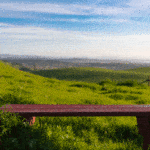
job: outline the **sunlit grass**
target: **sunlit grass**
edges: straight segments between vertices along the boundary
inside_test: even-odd
[[[114,105],[125,104],[150,104],[150,91],[147,84],[137,84],[137,81],[142,81],[147,78],[147,73],[134,73],[135,81],[131,81],[133,73],[122,71],[122,72],[103,69],[89,68],[70,68],[69,73],[64,69],[54,70],[57,72],[53,72],[53,79],[50,71],[40,72],[40,71],[30,73],[18,70],[20,69],[13,68],[0,62],[0,107],[5,104],[100,104],[109,105],[116,104]],[[42,149],[63,150],[70,149],[97,150],[102,149],[113,150],[142,150],[142,136],[139,136],[136,117],[82,117],[36,117],[36,122],[31,128],[27,123],[23,123],[21,119],[18,118],[14,115],[9,117],[9,113],[5,113],[5,115],[1,115],[2,129],[2,133],[0,133],[2,137],[2,142],[4,147],[10,147],[7,149]],[[61,75],[61,80],[58,80],[59,75]],[[94,80],[94,75],[98,78]]]

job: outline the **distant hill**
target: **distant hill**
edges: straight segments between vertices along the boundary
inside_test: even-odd
[[[46,57],[34,56],[27,56],[9,55],[0,55],[0,60],[4,60],[3,61],[12,63],[13,67],[14,65],[18,65],[21,70],[30,70],[36,69],[41,70],[51,69],[56,68],[61,68],[80,67],[86,67],[103,68],[115,70],[125,70],[138,68],[143,67],[150,67],[150,64],[143,63],[132,63],[128,61],[120,60],[103,60],[97,59],[79,58],[68,58],[61,59],[63,58],[58,59],[54,59]]]
[[[15,69],[16,68],[20,73],[20,70],[32,73],[33,74],[41,76],[48,78],[54,78],[59,80],[76,81],[91,82],[95,82],[97,83],[103,80],[108,79],[116,81],[136,80],[139,82],[141,82],[146,81],[149,75],[149,72],[144,72],[145,68],[136,69],[124,70],[114,70],[102,68],[86,67],[79,67],[61,68],[52,69],[38,70],[33,70],[29,68],[27,68],[23,66],[19,66],[18,64],[12,63],[13,64],[7,63]],[[146,70],[150,70],[150,67],[147,67]],[[107,64],[110,65],[114,65],[112,64]],[[6,60],[5,63],[6,64],[7,64]],[[141,69],[141,71],[139,70]],[[135,71],[137,70],[137,72]]]
[[[150,73],[150,67],[141,67],[137,68],[126,70],[127,71],[136,72],[149,73]]]

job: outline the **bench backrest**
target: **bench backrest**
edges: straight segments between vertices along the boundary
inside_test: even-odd
[[[58,105],[40,104],[7,104],[6,106],[6,110],[11,112],[18,113],[21,115],[25,114],[35,116],[150,116],[150,105]],[[0,109],[4,111],[4,104]]]

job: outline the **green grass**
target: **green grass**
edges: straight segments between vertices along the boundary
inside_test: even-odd
[[[7,104],[98,104],[109,105],[116,104],[114,105],[127,104],[150,104],[150,91],[147,83],[141,84],[140,83],[148,78],[148,72],[130,71],[117,71],[104,69],[88,68],[79,68],[59,69],[43,71],[32,71],[28,72],[20,71],[17,67],[4,64],[3,62],[0,62],[0,106]],[[138,134],[137,122],[136,117],[85,117],[36,117],[36,121],[34,125],[30,127],[27,123],[23,123],[21,117],[12,116],[11,113],[6,113],[1,116],[2,130],[1,135],[3,144],[0,148],[9,149],[21,149],[44,150],[48,149],[53,150],[86,150],[91,149],[98,150],[102,149],[103,150],[142,150],[142,136]]]
[[[93,83],[99,82],[103,80],[110,79],[112,82],[112,80],[117,81],[125,81],[129,79],[132,80],[136,80],[139,82],[145,81],[150,73],[142,71],[141,72],[137,71],[138,72],[129,70],[126,71],[124,70],[114,71],[116,70],[111,70],[100,68],[91,68],[85,67],[87,68],[80,67],[82,68],[66,68],[56,69],[31,71],[31,73],[45,77],[51,78],[55,78],[59,80],[77,81],[86,82],[95,82]]]
[[[127,71],[134,72],[145,73],[149,73],[150,75],[150,67],[138,67],[140,68],[125,70]]]

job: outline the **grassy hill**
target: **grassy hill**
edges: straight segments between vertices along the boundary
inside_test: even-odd
[[[37,75],[44,76],[42,77],[55,78],[60,80],[77,81],[92,82],[97,83],[102,81],[108,79],[116,81],[136,80],[139,82],[142,82],[148,79],[148,77],[150,74],[148,71],[146,73],[146,68],[147,70],[149,69],[150,71],[150,67],[144,67],[141,71],[141,73],[138,69],[126,70],[118,70],[120,71],[107,69],[99,68],[81,67],[79,68],[71,68],[53,69],[49,70],[31,71],[31,72]]]
[[[60,69],[41,71],[35,71],[27,72],[19,70],[16,66],[7,65],[1,61],[0,64],[0,107],[5,104],[98,104],[109,105],[116,104],[114,105],[124,104],[150,104],[150,92],[149,87],[145,84],[139,84],[137,81],[147,80],[148,72],[132,71],[116,71],[103,69],[89,68],[78,68]],[[81,149],[85,150],[92,149],[97,150],[102,149],[116,149],[114,150],[123,149],[121,150],[131,149],[142,150],[142,138],[138,133],[136,117],[36,117],[35,125],[31,127],[26,123],[22,123],[22,120],[13,116],[9,116],[8,112],[1,118],[2,126],[2,134],[1,132],[3,147],[1,149],[8,146],[13,149],[52,149],[56,150],[77,149]],[[128,81],[133,79],[135,81]]]
[[[140,68],[130,69],[125,71],[135,72],[144,73],[148,73],[150,76],[150,67],[138,67]]]

